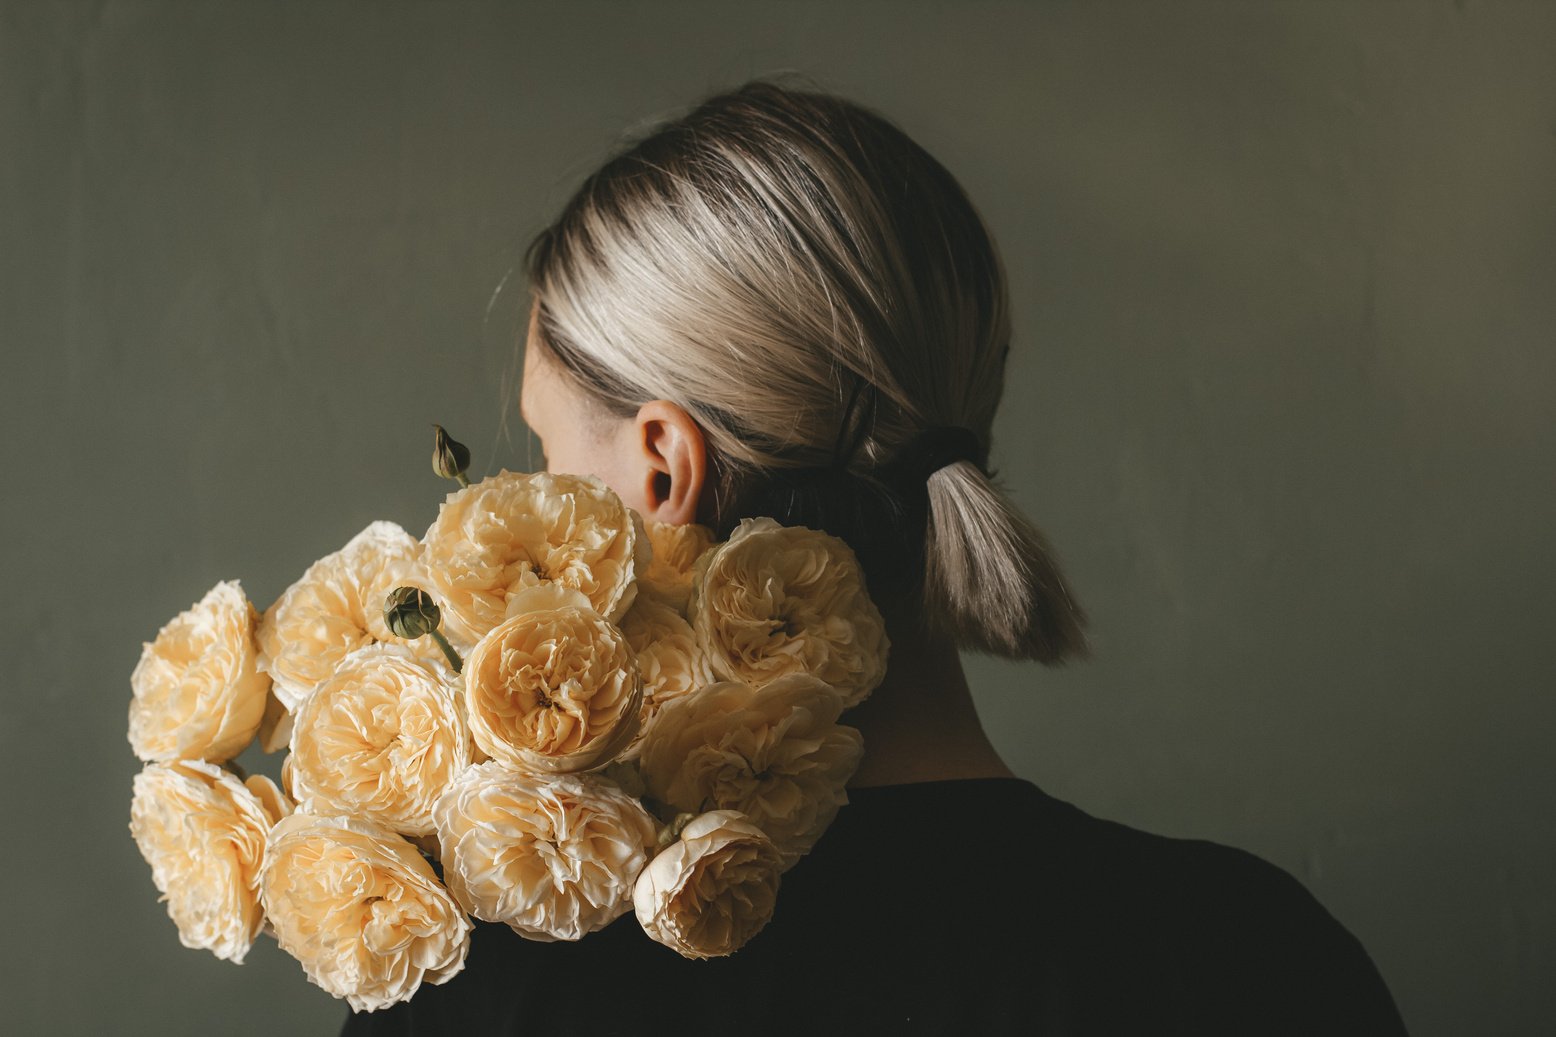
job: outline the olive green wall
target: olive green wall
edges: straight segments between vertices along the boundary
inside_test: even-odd
[[[2,0],[0,15],[0,411],[5,421],[0,771],[7,853],[0,963],[8,1033],[332,1033],[345,1012],[266,939],[241,968],[181,947],[126,829],[133,760],[124,736],[129,674],[144,640],[218,580],[237,577],[262,608],[311,562],[378,517],[423,530],[446,487],[428,473],[429,422],[441,421],[476,450],[478,470],[528,466],[527,446],[502,385],[520,284],[490,300],[523,244],[627,126],[754,74],[791,67],[891,115],[959,175],[1000,239],[1012,279],[1018,339],[994,462],[1055,544],[1095,622],[1099,659],[1064,671],[970,661],[980,703],[997,744],[1022,774],[1091,812],[1154,831],[1245,846],[1293,872],[1368,946],[1417,1035],[1535,1033],[1556,1017],[1552,634],[1556,513],[1556,5],[1499,3],[643,4],[54,3]]]

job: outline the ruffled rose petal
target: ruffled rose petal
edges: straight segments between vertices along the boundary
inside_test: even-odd
[[[442,658],[431,637],[407,641],[393,636],[383,616],[384,602],[392,590],[404,584],[425,587],[429,582],[420,563],[421,544],[396,523],[375,520],[336,551],[317,560],[264,613],[257,634],[260,651],[259,667],[274,679],[274,693],[287,712],[294,712],[317,685],[326,679],[349,653],[376,642],[401,644],[423,658]]]
[[[608,780],[591,774],[544,777],[513,772],[494,762],[471,767],[445,791],[434,810],[445,878],[458,901],[477,918],[507,924],[522,935],[535,940],[576,940],[608,924],[631,908],[633,886],[655,840],[655,823],[640,804]]]
[[[349,817],[317,817],[299,811],[280,821],[269,833],[260,883],[262,903],[281,947],[300,961],[310,981],[337,997],[345,998],[355,1011],[372,1011],[410,998],[423,982],[435,985],[446,982],[464,967],[472,924],[419,851],[410,842],[376,823]]]
[[[684,615],[690,598],[696,562],[714,543],[713,531],[699,524],[673,524],[649,521],[644,525],[652,550],[651,563],[640,580],[642,593],[655,597]]]
[[[702,959],[733,954],[764,928],[773,915],[782,869],[781,856],[763,831],[736,811],[714,811],[696,817],[685,826],[677,841],[658,854],[641,873],[634,892],[635,914],[647,935],[688,958]]]
[[[638,517],[598,478],[542,472],[521,474],[505,470],[448,494],[434,522],[423,537],[424,558],[450,639],[472,645],[506,617],[507,598],[527,588],[550,582],[582,592],[594,610],[614,622],[626,611],[637,593],[637,578],[648,565],[651,549]]]
[[[264,922],[259,896],[259,879],[267,833],[291,808],[274,784],[262,776],[252,776],[245,782],[216,765],[194,760],[149,764],[134,778],[130,830],[143,857],[152,868],[154,885],[162,894],[183,946],[209,950],[219,958],[241,963]]]
[[[254,635],[258,614],[236,580],[217,583],[201,600],[164,625],[153,642],[146,642],[130,680],[133,696],[129,709],[128,740],[141,760],[203,759],[220,764],[236,756],[252,741],[262,721],[270,679],[257,669],[257,648]]]
[[[808,852],[847,800],[845,785],[862,759],[862,738],[856,729],[836,723],[843,704],[836,691],[812,676],[792,673],[757,689],[735,681],[713,684],[667,703],[644,741],[638,764],[650,796],[678,810],[693,813],[714,810],[738,810],[768,835],[777,846],[787,868]]]
[[[449,781],[472,762],[472,742],[460,702],[458,677],[443,663],[417,656],[399,644],[371,644],[348,655],[300,706],[292,729],[289,779],[295,796],[305,809],[317,814],[348,814],[372,820],[406,836],[432,833],[431,807]]]
[[[556,773],[589,769],[606,764],[628,745],[640,726],[644,688],[631,652],[620,631],[595,611],[576,603],[515,613],[490,630],[472,650],[463,667],[465,705],[475,742],[490,758],[516,769]]]
[[[889,644],[880,613],[867,594],[857,560],[844,541],[813,529],[781,526],[770,518],[744,519],[726,542],[699,559],[689,609],[693,627],[716,673],[726,679],[743,681],[758,688],[783,675],[807,673],[837,688],[847,706],[857,705],[878,685],[884,675]]]
[[[634,654],[644,687],[641,731],[621,754],[623,759],[634,759],[639,755],[642,743],[665,704],[716,681],[707,656],[688,622],[672,607],[656,597],[643,594],[623,618],[621,628]]]

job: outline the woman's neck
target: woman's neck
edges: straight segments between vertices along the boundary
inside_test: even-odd
[[[888,670],[884,680],[865,702],[843,714],[842,722],[860,730],[865,752],[860,766],[848,784],[852,788],[966,778],[1015,776],[995,751],[981,726],[955,646],[947,639],[919,635],[894,638],[890,646]]]

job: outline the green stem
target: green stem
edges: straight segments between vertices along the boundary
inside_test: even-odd
[[[462,659],[440,631],[434,628],[430,633],[457,674],[462,671]]]
[[[456,472],[456,477],[461,487],[468,487],[470,483],[464,472]]]

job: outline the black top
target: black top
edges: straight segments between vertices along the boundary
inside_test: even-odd
[[[931,782],[850,790],[850,800],[814,849],[783,876],[773,921],[732,957],[693,962],[648,939],[630,913],[574,944],[527,941],[502,924],[478,923],[464,970],[442,986],[423,985],[409,1002],[348,1018],[342,1037],[374,1035],[774,1034],[893,1033],[1398,1035],[1406,1032],[1388,989],[1363,946],[1288,872],[1248,852],[1208,841],[1162,837],[1089,815],[1019,778]]]

